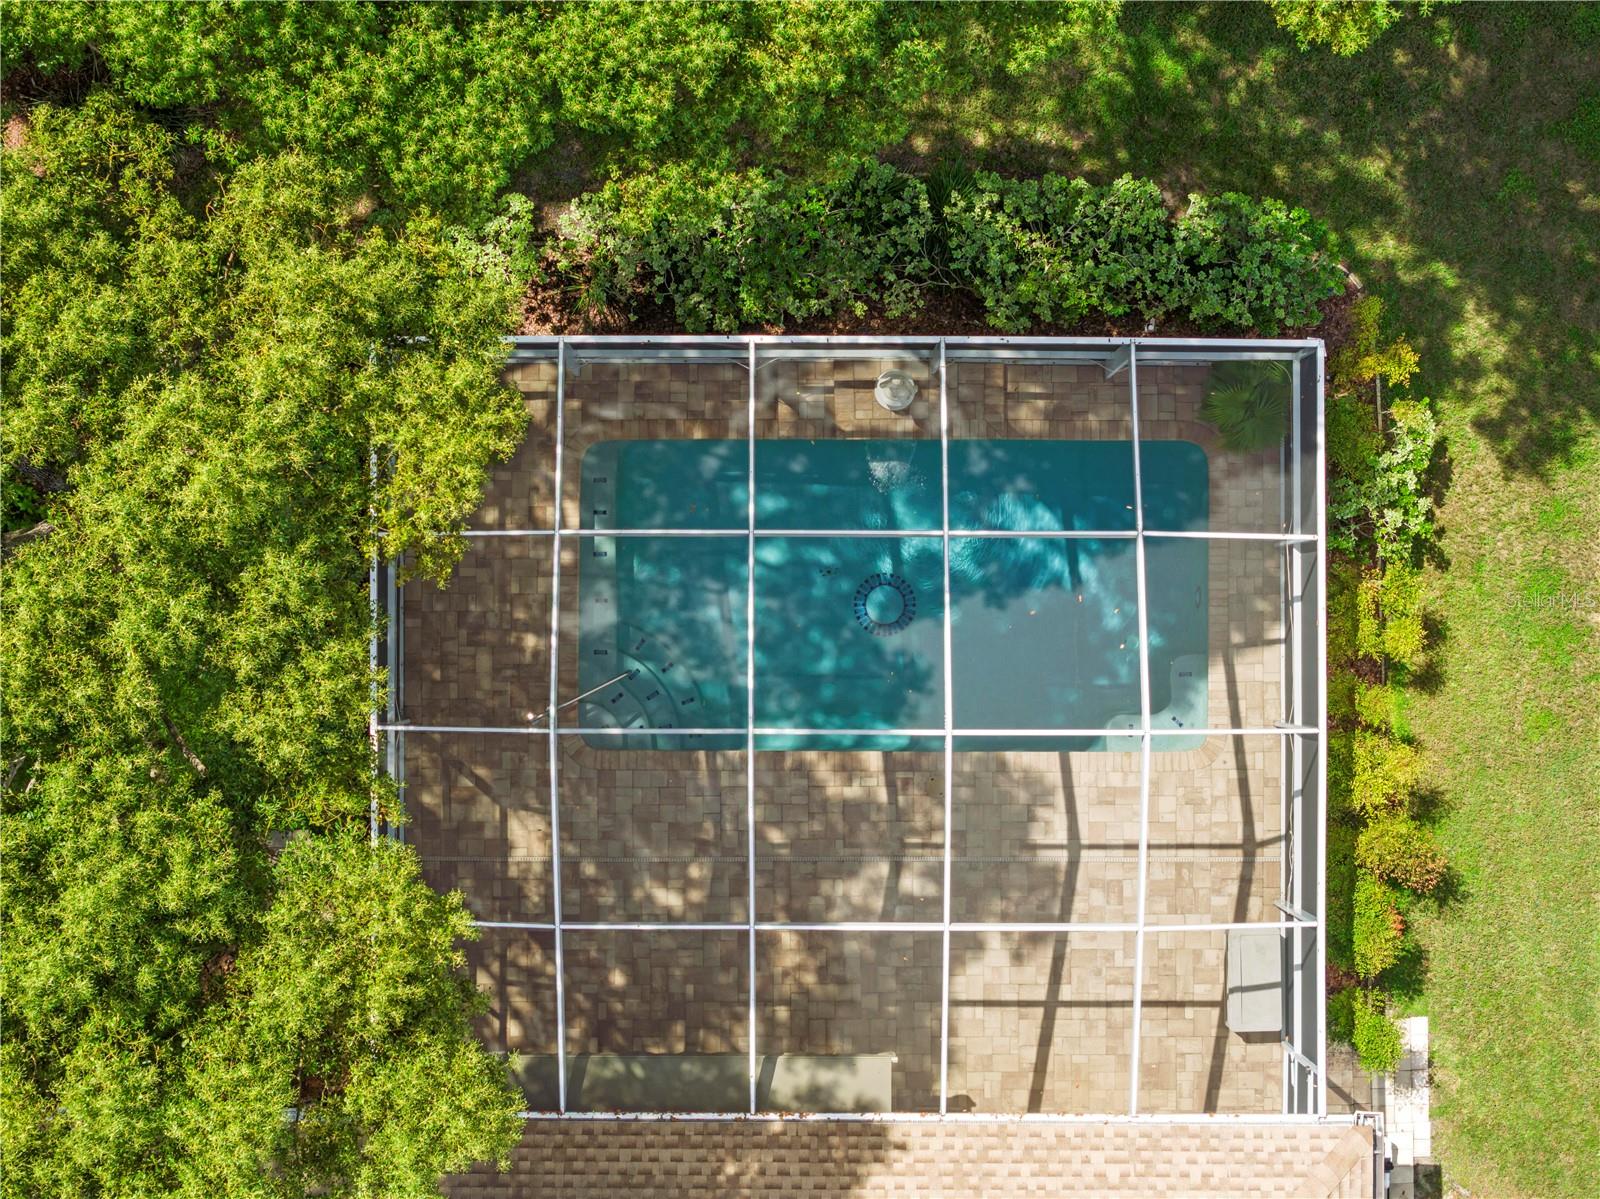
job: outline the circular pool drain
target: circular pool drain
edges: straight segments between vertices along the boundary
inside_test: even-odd
[[[876,636],[892,635],[905,629],[913,620],[916,610],[916,595],[911,585],[900,576],[892,573],[875,573],[864,579],[855,592],[853,603],[855,618],[864,630]]]

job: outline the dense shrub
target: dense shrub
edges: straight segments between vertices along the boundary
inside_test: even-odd
[[[1562,131],[1565,138],[1584,155],[1593,161],[1600,162],[1600,95],[1593,95],[1580,102],[1570,119],[1563,124]]]
[[[1357,699],[1360,680],[1347,670],[1333,670],[1328,681],[1328,720],[1336,727],[1352,725],[1358,719]]]
[[[1173,222],[1154,183],[1125,176],[1104,188],[1051,175],[1037,180],[1011,180],[980,173],[968,188],[956,190],[943,212],[953,282],[979,296],[993,326],[1015,332],[1039,323],[1071,323],[1093,312],[1158,319],[1174,312],[1206,326],[1276,329],[1318,320],[1317,302],[1339,291],[1339,271],[1328,253],[1326,229],[1302,210],[1229,192],[1219,197],[1192,197],[1189,211]]]
[[[1432,501],[1428,495],[1426,477],[1442,435],[1429,399],[1399,401],[1389,407],[1388,446],[1379,456],[1372,492],[1366,501],[1373,520],[1373,534],[1380,556],[1389,561],[1411,562],[1419,545],[1431,539],[1434,533]]]
[[[1388,562],[1380,572],[1373,570],[1364,571],[1358,593],[1357,645],[1362,656],[1386,657],[1395,664],[1408,669],[1420,666],[1426,651],[1426,633],[1423,578],[1420,571],[1402,562]]]
[[[1352,1037],[1358,1060],[1362,1067],[1375,1074],[1386,1075],[1396,1070],[1402,1055],[1402,1041],[1399,1025],[1387,1014],[1387,1000],[1382,994],[1368,990],[1355,988],[1352,1009],[1353,1020]]]
[[[1414,746],[1398,741],[1386,734],[1370,730],[1359,730],[1353,736],[1351,762],[1351,803],[1355,811],[1369,818],[1398,809],[1407,801],[1420,781],[1422,769],[1420,753]]]
[[[1352,327],[1348,341],[1334,356],[1329,368],[1334,391],[1328,400],[1326,425],[1330,474],[1328,498],[1331,544],[1346,553],[1355,553],[1364,546],[1371,547],[1385,560],[1411,562],[1419,546],[1433,535],[1431,504],[1426,494],[1426,476],[1441,435],[1429,400],[1400,400],[1389,405],[1384,428],[1380,433],[1376,394],[1370,394],[1365,385],[1377,378],[1390,388],[1403,388],[1419,367],[1418,355],[1402,337],[1384,344],[1380,335],[1383,307],[1379,298],[1368,296],[1352,306]]]
[[[1329,718],[1328,767],[1327,937],[1329,966],[1367,980],[1370,986],[1343,988],[1329,998],[1329,1036],[1356,1044],[1362,1065],[1377,1072],[1392,1069],[1399,1056],[1399,1031],[1386,1014],[1386,996],[1372,983],[1401,960],[1406,948],[1405,911],[1409,894],[1434,891],[1445,874],[1445,859],[1431,833],[1407,813],[1422,771],[1404,716],[1403,672],[1420,664],[1425,648],[1421,577],[1412,562],[1433,531],[1423,481],[1439,437],[1428,401],[1393,403],[1387,423],[1380,426],[1379,388],[1368,386],[1374,379],[1391,388],[1403,388],[1418,368],[1418,356],[1403,339],[1381,343],[1382,303],[1369,296],[1353,305],[1350,339],[1332,358],[1326,416],[1330,542],[1340,553],[1330,565],[1328,587]],[[1375,658],[1401,668],[1396,681],[1372,682],[1366,675]]]
[[[1381,573],[1376,569],[1369,568],[1361,572],[1356,592],[1356,650],[1360,657],[1378,658],[1383,655],[1383,621],[1380,607]]]
[[[1350,665],[1361,656],[1359,592],[1361,573],[1357,566],[1345,559],[1334,558],[1329,561],[1327,583],[1327,655],[1330,666],[1338,668]]]
[[[608,174],[674,163],[706,176],[756,165],[808,172],[842,168],[904,138],[916,101],[940,82],[945,39],[968,37],[976,18],[959,7],[827,2],[799,4],[589,2],[557,5],[328,3],[252,4],[211,0],[181,4],[7,4],[7,64],[31,60],[43,71],[79,68],[92,61],[125,98],[189,121],[216,161],[232,166],[291,148],[315,152],[321,164],[389,202],[478,219],[533,155],[551,168]],[[1033,19],[1039,46],[1084,27],[1082,5],[1059,5]]]
[[[823,0],[805,4],[760,4],[727,2],[640,4],[605,0],[594,3],[531,6],[525,20],[535,54],[532,68],[544,74],[561,101],[555,112],[556,129],[584,135],[585,145],[605,147],[610,166],[636,174],[673,161],[702,173],[740,169],[755,165],[811,173],[849,166],[904,138],[915,103],[941,79],[940,40],[971,25],[971,15],[927,6]],[[1050,16],[1069,22],[1072,5]]]
[[[1342,275],[1328,248],[1327,229],[1301,208],[1290,208],[1274,198],[1255,199],[1234,192],[1214,197],[1190,196],[1190,208],[1176,223],[1175,238],[1186,276],[1183,282],[1184,313],[1201,325],[1269,329],[1315,324],[1320,318],[1317,303],[1342,291]]]
[[[217,156],[232,163],[297,147],[373,186],[382,198],[482,217],[505,182],[531,163],[546,178],[570,171],[601,179],[678,165],[708,176],[757,166],[810,175],[844,168],[904,139],[925,97],[960,97],[997,72],[1021,85],[1056,86],[1073,61],[1097,60],[1115,39],[1119,0],[1005,6],[908,4],[877,0],[810,0],[806,3],[682,2],[643,4],[606,0],[561,4],[394,4],[352,0],[321,4],[253,4],[227,0],[184,3],[102,4],[6,4],[7,69],[29,62],[45,73],[89,65],[134,103],[197,118]]]
[[[657,302],[671,306],[676,321],[689,331],[731,331],[749,325],[775,324],[850,311],[860,314],[874,301],[891,317],[918,309],[931,268],[926,252],[933,219],[923,183],[886,165],[867,163],[837,181],[801,186],[779,175],[750,174],[726,180],[718,190],[708,192],[700,181],[664,179],[612,186],[578,200],[562,223],[561,268],[582,283],[586,306],[626,302],[631,291],[643,285]]]
[[[1344,1044],[1353,1044],[1355,1033],[1355,1007],[1357,987],[1345,987],[1330,994],[1327,1003],[1327,1036],[1332,1041]]]
[[[522,1131],[503,1063],[481,1049],[471,1019],[488,1005],[466,972],[461,944],[479,937],[458,892],[442,895],[423,884],[417,856],[405,845],[356,837],[299,838],[275,862],[275,898],[253,943],[240,952],[226,980],[224,996],[189,1034],[185,1055],[187,1096],[172,1107],[171,1132],[185,1152],[180,1174],[196,1194],[250,1195],[319,1194],[422,1196],[436,1194],[439,1169],[462,1169],[488,1149],[503,1159]],[[280,1163],[272,1189],[258,1190],[262,1162]],[[440,1118],[440,1085],[448,1085],[449,1115]],[[289,1107],[303,1109],[298,1121],[281,1118]]]
[[[1397,338],[1386,344],[1381,344],[1381,329],[1384,305],[1380,297],[1368,295],[1356,301],[1351,308],[1351,327],[1347,342],[1334,356],[1330,365],[1330,374],[1335,390],[1346,393],[1378,378],[1388,387],[1403,387],[1421,365],[1418,355],[1404,338]]]
[[[1153,182],[1124,176],[1104,188],[1054,175],[1016,181],[980,172],[969,186],[953,193],[942,210],[950,271],[959,285],[971,290],[983,303],[991,325],[1015,333],[1036,324],[1073,323],[1092,313],[1158,318],[1180,304],[1188,288],[1161,193]]]
[[[1329,483],[1330,544],[1345,553],[1355,553],[1362,544],[1371,544],[1386,561],[1410,562],[1434,533],[1432,501],[1427,494],[1427,475],[1442,434],[1428,399],[1399,401],[1390,406],[1385,446],[1374,428],[1363,428],[1366,418],[1354,400],[1336,401],[1330,408],[1329,450],[1336,466]]]
[[[1355,854],[1358,864],[1379,879],[1425,895],[1434,890],[1444,878],[1446,867],[1444,855],[1431,831],[1404,814],[1390,813],[1374,819],[1362,830],[1356,843]]]
[[[6,929],[1,968],[7,1193],[107,1195],[432,1194],[438,1173],[510,1151],[518,1102],[499,1064],[470,1034],[478,1002],[452,948],[470,921],[459,899],[430,891],[408,846],[368,846],[369,804],[393,798],[373,777],[367,571],[373,554],[410,555],[430,576],[447,578],[461,549],[457,533],[480,504],[490,462],[510,456],[527,421],[521,398],[498,377],[516,290],[465,261],[431,217],[379,222],[304,154],[258,158],[215,187],[177,177],[178,139],[116,98],[100,92],[76,108],[34,107],[25,139],[5,148],[0,184],[8,241],[2,315],[5,468],[47,465],[67,481],[47,498],[51,533],[7,550],[0,613],[8,764],[0,821]],[[269,834],[299,832],[296,853],[269,854]]]
[[[1392,887],[1364,871],[1358,871],[1353,896],[1352,957],[1355,972],[1362,978],[1373,979],[1398,961],[1403,948],[1405,923],[1398,896]]]
[[[1353,714],[1363,724],[1406,740],[1409,736],[1409,728],[1405,718],[1405,692],[1395,683],[1376,683],[1356,682],[1351,699]],[[1333,706],[1332,693],[1330,689],[1330,712]]]
[[[496,213],[474,229],[457,226],[451,230],[451,241],[458,254],[484,276],[518,288],[542,277],[543,246],[537,210],[526,196],[513,192],[503,198]]]
[[[1325,406],[1325,428],[1327,463],[1331,476],[1365,486],[1370,483],[1382,444],[1376,425],[1375,409],[1372,404],[1350,394],[1334,393],[1327,396]]]
[[[1357,816],[1352,799],[1354,779],[1354,747],[1355,735],[1352,731],[1330,731],[1327,740],[1327,767],[1328,805],[1330,818],[1338,820],[1356,820]]]
[[[292,147],[315,150],[322,170],[356,187],[375,187],[385,200],[478,212],[525,158],[549,145],[556,94],[533,49],[537,21],[534,15],[486,5],[384,5],[357,3],[299,5],[187,4],[27,5],[36,26],[12,51],[30,51],[46,66],[73,66],[96,54],[123,96],[140,105],[185,114],[215,160],[233,166]]]
[[[1355,857],[1356,831],[1344,822],[1330,821],[1327,831],[1326,880],[1327,909],[1326,924],[1328,962],[1347,972],[1354,972],[1354,909],[1357,872]]]
[[[775,172],[713,173],[667,170],[618,182],[579,197],[560,221],[559,270],[585,311],[618,305],[633,314],[644,296],[667,305],[684,328],[727,330],[863,311],[870,302],[892,317],[916,311],[934,281],[975,294],[995,328],[1016,332],[1041,324],[1073,323],[1092,315],[1154,319],[1176,314],[1203,323],[1269,329],[1316,319],[1315,303],[1338,288],[1327,272],[1324,230],[1301,212],[1231,194],[1214,202],[1196,198],[1188,216],[1172,222],[1154,183],[1125,176],[1103,187],[1054,175],[1020,181],[982,173],[941,192],[937,217],[924,182],[886,165],[867,162],[821,182],[801,184]],[[1272,427],[1281,422],[1282,386],[1259,391],[1272,402]]]

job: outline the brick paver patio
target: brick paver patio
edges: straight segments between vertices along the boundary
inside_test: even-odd
[[[942,752],[788,751],[756,756],[756,919],[779,921],[939,921],[943,905],[942,855],[950,839],[954,920],[1132,922],[1137,904],[1140,786],[1139,753],[956,752],[952,828],[944,828]],[[1117,1112],[1127,1110],[1134,960],[1131,933],[988,933],[951,937],[950,1108],[978,1112]],[[569,734],[558,743],[565,921],[744,922],[747,916],[744,750],[603,750]],[[760,933],[756,942],[757,1034],[763,1053],[896,1053],[892,1088],[897,1109],[937,1109],[941,947],[938,933]],[[552,542],[548,538],[476,537],[448,589],[412,583],[404,594],[403,717],[413,723],[525,727],[548,703]],[[553,914],[547,737],[413,732],[403,739],[408,830],[433,886],[460,889],[480,919],[548,922]],[[1272,920],[1283,879],[1282,752],[1276,737],[1211,737],[1200,749],[1152,754],[1146,920],[1156,924]],[[745,1052],[748,1046],[744,933],[566,933],[568,1052]],[[1144,964],[1140,1086],[1143,1111],[1279,1112],[1282,1058],[1277,1039],[1243,1039],[1223,1025],[1224,933],[1150,934]],[[577,460],[596,440],[745,437],[748,375],[739,363],[585,364],[566,388],[563,523],[579,524]],[[758,372],[757,437],[939,437],[937,391],[925,361],[815,359],[769,361]],[[1209,558],[1209,725],[1268,728],[1281,715],[1283,550],[1267,542],[1211,542]],[[1098,366],[955,363],[950,370],[952,438],[1132,438],[1125,376],[1107,381]],[[1211,530],[1280,530],[1277,454],[1228,454],[1198,416],[1206,367],[1140,368],[1141,436],[1198,441],[1210,455]],[[492,1004],[482,1029],[494,1048],[546,1055],[556,1051],[551,933],[488,929],[468,957]],[[548,529],[554,520],[554,366],[514,367],[531,419],[527,442],[494,476],[474,525],[481,529]],[[579,550],[563,546],[560,695],[576,694]],[[889,365],[910,370],[923,384],[909,413],[890,415],[872,401],[872,382]]]

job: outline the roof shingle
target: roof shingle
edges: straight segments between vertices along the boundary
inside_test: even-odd
[[[1372,1199],[1372,1129],[1347,1123],[1251,1124],[1008,1123],[705,1121],[595,1122],[531,1120],[506,1175],[483,1169],[448,1179],[443,1190],[452,1199],[621,1199],[635,1195],[702,1199],[901,1196],[923,1199],[995,1199],[1000,1196],[1092,1196],[1185,1199],[1216,1196],[1336,1199]]]

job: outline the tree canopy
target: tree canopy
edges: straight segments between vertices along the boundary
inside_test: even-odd
[[[301,4],[163,0],[144,4],[15,4],[8,6],[9,41],[38,72],[105,74],[128,101],[185,123],[213,162],[229,167],[294,146],[314,156],[323,170],[352,186],[373,188],[383,201],[479,219],[532,157],[555,146],[581,147],[584,168],[604,177],[676,163],[713,173],[758,166],[804,172],[842,170],[904,137],[921,96],[958,88],[963,62],[992,56],[1020,76],[1113,27],[1120,0],[995,7],[978,18],[974,5],[836,1],[664,2],[381,4],[356,0]]]
[[[517,1098],[470,1034],[475,999],[450,946],[471,929],[458,901],[427,891],[407,850],[368,846],[364,828],[375,782],[365,726],[369,697],[367,571],[373,554],[404,555],[439,577],[452,565],[452,538],[477,502],[488,463],[511,452],[524,421],[520,401],[497,380],[498,344],[513,296],[508,281],[483,272],[432,217],[371,213],[308,155],[290,149],[219,175],[190,178],[172,134],[103,93],[73,109],[38,108],[6,164],[5,465],[49,480],[43,522],[6,555],[4,589],[4,1003],[8,1176],[59,1193],[347,1193],[383,1177],[390,1191],[428,1193],[441,1170],[506,1151]],[[318,949],[333,938],[370,944],[370,955],[347,961]],[[300,831],[315,838],[274,858],[271,839]],[[454,1116],[417,1106],[428,1096],[451,1095]],[[246,1148],[275,1171],[247,1170]]]

